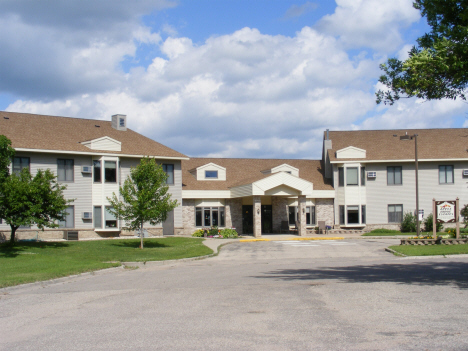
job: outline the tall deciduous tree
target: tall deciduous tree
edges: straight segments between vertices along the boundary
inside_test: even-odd
[[[131,169],[131,173],[120,189],[120,195],[124,201],[119,200],[118,196],[114,193],[112,197],[108,199],[113,208],[108,210],[118,218],[125,220],[127,228],[133,230],[140,230],[141,241],[140,248],[143,249],[143,231],[144,223],[149,222],[152,226],[161,223],[167,219],[167,214],[178,206],[177,200],[171,200],[171,196],[168,192],[169,187],[166,184],[167,175],[163,170],[161,165],[157,165],[154,159],[144,158],[137,167]]]
[[[389,59],[386,64],[382,64],[381,69],[386,73],[378,80],[389,89],[384,91],[380,90],[376,93],[378,103],[393,104],[402,97],[416,97],[431,100],[436,100],[445,98],[452,99],[460,98],[464,100],[468,83],[468,0],[415,0],[413,6],[421,11],[422,16],[427,18],[428,23],[432,30],[421,37],[417,39],[417,46],[413,47],[409,53],[409,58],[404,61],[393,58]]]
[[[2,135],[0,135],[0,183],[6,179],[7,176],[8,178],[9,172],[9,168],[8,168],[15,153],[15,151],[11,146],[11,142],[6,136]],[[2,218],[1,213],[0,214],[0,218]]]

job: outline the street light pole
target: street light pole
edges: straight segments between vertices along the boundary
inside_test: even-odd
[[[419,211],[419,194],[418,173],[418,167],[417,138],[418,134],[415,134],[411,136],[408,135],[400,136],[400,140],[413,140],[414,138],[415,144],[415,171],[416,191],[416,206],[417,232],[417,236],[421,235],[420,234],[420,230]]]

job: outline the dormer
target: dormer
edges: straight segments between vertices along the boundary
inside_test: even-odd
[[[194,169],[190,171],[196,178],[199,181],[221,181],[219,180],[226,181],[226,168],[220,166],[213,163],[209,163],[204,165],[203,165]]]
[[[272,174],[280,172],[285,172],[292,175],[299,177],[299,169],[296,168],[287,164],[283,164],[273,168],[261,171],[264,174]]]
[[[81,142],[81,144],[93,150],[112,151],[121,151],[121,142],[107,136],[87,141]]]
[[[346,158],[351,159],[366,158],[366,150],[358,148],[353,146],[350,146],[336,151],[336,158],[339,159]]]

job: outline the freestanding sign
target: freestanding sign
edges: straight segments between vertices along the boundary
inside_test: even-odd
[[[433,233],[434,239],[436,236],[436,223],[456,223],[456,238],[459,239],[459,217],[458,213],[459,203],[458,197],[455,201],[436,201],[433,198]]]

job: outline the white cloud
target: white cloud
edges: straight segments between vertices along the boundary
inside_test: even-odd
[[[368,47],[383,52],[391,52],[397,48],[402,44],[402,39],[400,33],[400,29],[406,27],[420,19],[420,14],[418,10],[414,9],[412,0],[396,0],[392,1],[372,0],[336,0],[337,6],[334,13],[323,17],[317,26],[317,28],[332,35],[338,36],[345,47],[351,48]]]
[[[466,111],[466,105],[443,102],[420,104],[415,100],[401,101],[393,107],[376,106],[374,93],[382,55],[362,51],[351,57],[342,45],[348,38],[320,32],[317,28],[305,27],[292,37],[262,34],[258,29],[244,28],[227,35],[212,37],[196,45],[188,37],[170,37],[163,41],[159,34],[142,25],[133,10],[127,15],[118,7],[118,15],[108,17],[109,25],[90,32],[71,31],[64,23],[52,27],[42,22],[35,25],[23,21],[24,15],[0,15],[0,24],[9,24],[0,37],[5,55],[0,56],[0,87],[26,97],[9,105],[7,110],[108,120],[115,113],[127,114],[129,127],[172,148],[192,156],[301,158],[320,158],[323,132],[326,128],[333,130],[449,126],[451,118]],[[354,9],[358,20],[367,13],[366,3],[377,9],[375,23],[360,24],[352,18],[338,30],[360,33],[367,27],[378,28],[378,23],[392,7],[365,0],[350,2],[340,0],[335,14],[325,18],[323,23],[331,24]],[[133,57],[139,44],[158,45],[162,56],[153,58],[149,67],[135,67],[124,73],[118,64],[127,57]],[[395,9],[385,25],[411,23],[411,15],[403,16],[409,5],[405,1],[402,9]],[[390,39],[384,30],[361,38],[363,43],[372,43],[371,39],[386,41]],[[125,19],[118,27],[116,19],[123,15]],[[348,40],[347,45],[358,45]],[[448,118],[443,123],[440,116]]]

